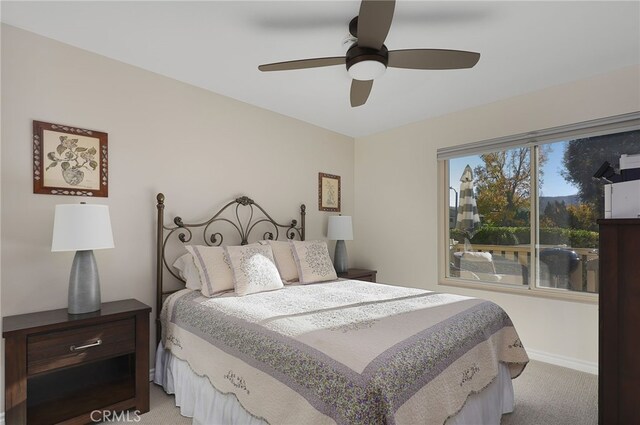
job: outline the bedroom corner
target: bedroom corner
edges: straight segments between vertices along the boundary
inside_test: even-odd
[[[379,267],[379,281],[384,282],[392,277],[401,284],[439,291],[451,292],[490,299],[505,307],[523,333],[523,340],[532,353],[532,358],[597,374],[598,354],[598,307],[594,304],[537,298],[491,291],[438,285],[438,229],[436,221],[439,189],[437,149],[502,136],[632,112],[640,110],[640,67],[632,66],[607,73],[404,126],[381,133],[356,139],[356,211],[368,211],[367,216],[357,215],[354,222],[362,236],[355,241],[356,261],[368,261]],[[397,232],[393,229],[378,226],[379,222],[410,223],[411,232]],[[379,205],[403,204],[403,208],[379,208]],[[403,164],[392,170],[387,164]],[[410,264],[424,264],[421,268],[410,267]],[[389,252],[402,253],[390,257]],[[388,171],[382,174],[378,173],[381,168]]]

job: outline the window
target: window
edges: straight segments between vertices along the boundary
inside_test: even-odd
[[[604,217],[604,181],[592,177],[605,160],[617,168],[622,154],[640,155],[640,113],[622,116],[538,132],[534,135],[522,135],[472,144],[438,151],[446,181],[445,212],[442,225],[446,227],[443,243],[444,257],[442,279],[447,283],[526,290],[546,295],[591,298],[598,293],[598,218]]]

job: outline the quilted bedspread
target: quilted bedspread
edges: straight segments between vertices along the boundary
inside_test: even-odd
[[[480,299],[395,286],[356,281],[337,281],[329,283],[287,286],[283,289],[244,296],[203,297],[199,292],[184,290],[171,295],[166,301],[161,315],[164,346],[177,357],[186,361],[197,374],[206,376],[219,391],[234,394],[246,410],[272,424],[415,424],[442,424],[461,409],[469,395],[481,391],[497,377],[499,361],[508,364],[512,378],[519,375],[528,361],[528,357],[507,314],[496,304]]]

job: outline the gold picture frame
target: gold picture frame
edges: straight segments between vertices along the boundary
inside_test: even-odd
[[[57,124],[43,122],[33,120],[33,193],[75,196],[102,197],[108,197],[108,137],[107,133]]]
[[[318,180],[318,194],[319,210],[322,211],[341,212],[341,185],[340,176],[323,173],[319,173]]]

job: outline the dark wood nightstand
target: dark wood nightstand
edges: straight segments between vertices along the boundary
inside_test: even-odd
[[[66,309],[55,310],[5,317],[3,321],[3,336],[5,340],[5,412],[7,424],[33,424],[48,423],[82,424],[103,419],[102,412],[134,409],[141,413],[149,411],[149,319],[150,307],[136,300],[131,299],[120,301],[103,303],[100,311],[77,315],[69,315]]]
[[[361,269],[357,269],[349,269],[344,273],[338,273],[338,277],[346,279],[361,280],[363,281],[376,282],[376,277],[377,271],[375,270]]]

